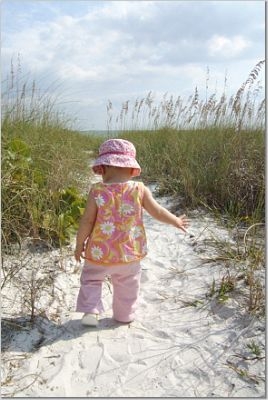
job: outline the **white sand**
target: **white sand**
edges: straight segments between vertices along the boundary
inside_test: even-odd
[[[103,295],[106,311],[101,317],[98,328],[82,327],[80,320],[82,314],[74,312],[79,286],[80,273],[72,256],[72,248],[66,249],[60,260],[58,251],[50,252],[50,263],[55,257],[58,268],[53,296],[41,296],[39,304],[47,309],[45,318],[38,318],[34,330],[25,325],[25,330],[19,329],[2,353],[2,397],[9,397],[153,397],[261,397],[265,395],[265,365],[264,356],[265,326],[264,320],[248,313],[245,309],[244,298],[238,291],[232,293],[226,301],[221,303],[214,297],[208,297],[214,277],[217,287],[226,272],[226,268],[218,262],[204,264],[203,259],[217,253],[209,243],[211,239],[224,240],[232,243],[229,233],[208,217],[197,212],[191,215],[191,231],[196,237],[192,238],[145,215],[149,248],[149,255],[143,261],[141,294],[135,322],[131,324],[119,324],[111,319],[111,289],[108,282],[104,284]],[[10,298],[8,308],[3,308],[3,316],[14,315],[18,304],[19,294],[9,288],[4,288],[2,296]],[[254,342],[261,350],[261,356],[256,358],[247,345]],[[162,199],[163,204],[169,207],[169,199]],[[37,264],[44,255],[35,255]],[[18,318],[22,314],[17,308]]]

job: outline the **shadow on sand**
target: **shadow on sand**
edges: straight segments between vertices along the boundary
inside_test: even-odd
[[[80,319],[71,319],[61,325],[42,316],[35,317],[34,321],[31,322],[30,316],[22,316],[24,317],[8,318],[3,318],[1,324],[1,352],[33,352],[38,351],[41,347],[46,346],[61,340],[71,340],[79,337],[85,334],[89,334],[101,330],[113,330],[123,326],[128,326],[128,323],[120,323],[111,318],[103,318],[99,320],[98,327],[87,327],[82,325]]]

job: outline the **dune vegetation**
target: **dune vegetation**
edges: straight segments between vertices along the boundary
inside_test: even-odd
[[[107,103],[107,138],[114,120],[119,136],[133,141],[137,149],[137,157],[142,167],[142,179],[148,182],[155,182],[160,194],[179,195],[187,208],[204,207],[218,214],[228,215],[236,222],[243,221],[249,224],[264,222],[265,198],[264,174],[265,170],[265,100],[259,99],[260,87],[258,76],[265,61],[260,61],[250,73],[247,81],[243,83],[235,94],[228,99],[224,92],[217,101],[215,92],[205,100],[199,99],[198,89],[186,100],[165,95],[161,103],[155,106],[151,91],[145,99],[137,100],[132,107],[129,101],[124,102],[119,115],[113,115],[112,102]],[[106,138],[82,133],[71,129],[69,118],[57,108],[57,96],[52,98],[49,90],[42,93],[36,82],[23,74],[19,65],[15,73],[11,63],[11,73],[2,84],[2,248],[7,250],[10,244],[17,243],[25,236],[40,238],[54,245],[67,243],[75,230],[85,203],[85,184],[90,176],[89,160],[96,153],[100,143]]]
[[[151,93],[145,99],[137,100],[132,108],[129,101],[124,102],[118,115],[113,115],[114,110],[110,100],[107,106],[107,135],[93,135],[73,130],[70,119],[57,107],[57,96],[51,98],[51,89],[42,93],[36,82],[23,74],[19,65],[16,72],[11,64],[11,74],[2,83],[2,248],[3,257],[2,274],[2,288],[12,285],[21,289],[23,298],[29,298],[30,321],[33,321],[38,312],[37,299],[43,289],[54,293],[54,272],[37,279],[35,265],[29,266],[25,255],[21,250],[22,243],[40,244],[49,251],[56,248],[63,248],[72,241],[85,205],[88,187],[92,178],[90,164],[103,140],[113,136],[116,129],[118,136],[133,141],[137,149],[137,158],[143,168],[141,178],[147,183],[154,183],[159,194],[172,195],[175,203],[174,212],[200,210],[211,213],[236,233],[235,244],[216,240],[209,245],[215,246],[218,256],[205,260],[214,263],[218,261],[226,266],[226,273],[219,282],[212,281],[208,297],[227,300],[230,293],[238,288],[242,279],[248,289],[246,294],[247,310],[251,313],[264,313],[264,288],[263,279],[264,263],[265,173],[265,101],[258,98],[260,91],[258,75],[263,65],[262,60],[252,70],[246,82],[242,84],[235,95],[228,99],[224,94],[217,100],[214,94],[205,101],[200,100],[197,91],[185,102],[179,98],[175,101],[165,95],[161,104],[154,105]],[[17,262],[8,260],[18,252]],[[25,271],[25,290],[21,279]]]
[[[38,238],[52,245],[57,245],[66,243],[74,232],[85,203],[85,198],[81,193],[81,175],[89,173],[89,151],[95,143],[95,139],[69,129],[70,122],[67,116],[56,109],[57,97],[53,98],[46,92],[42,93],[35,82],[24,76],[19,68],[14,74],[12,65],[10,76],[2,84],[2,246],[2,250],[10,250],[10,245],[19,244],[24,237]]]
[[[236,220],[243,219],[253,223],[264,220],[265,195],[265,99],[261,98],[260,90],[261,86],[258,77],[264,61],[260,61],[250,73],[248,78],[240,87],[235,94],[227,98],[225,92],[217,99],[215,92],[205,100],[199,99],[198,90],[185,101],[179,97],[175,100],[172,95],[168,98],[166,93],[160,103],[154,106],[151,91],[146,98],[136,100],[132,107],[129,101],[123,103],[121,111],[115,118],[112,114],[112,103],[108,103],[107,109],[110,125],[115,120],[116,126],[124,130],[122,137],[128,138],[134,142],[137,148],[138,158],[143,168],[143,178],[156,182],[160,193],[171,194],[178,194],[183,197],[186,207],[204,206],[218,213],[226,213]],[[140,129],[141,125],[147,129]]]

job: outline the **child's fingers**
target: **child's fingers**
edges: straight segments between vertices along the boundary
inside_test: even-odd
[[[184,226],[188,226],[189,224],[189,220],[186,215],[183,215],[179,217],[182,222]]]
[[[75,251],[74,255],[75,259],[77,262],[81,262],[81,258],[79,257],[81,257],[81,253],[76,251]]]
[[[179,217],[178,216],[179,224],[178,228],[182,230],[183,232],[187,233],[187,232],[186,228],[189,226],[189,220],[186,216],[185,214],[184,214]]]

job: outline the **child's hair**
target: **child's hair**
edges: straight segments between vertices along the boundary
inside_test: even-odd
[[[103,170],[102,166],[112,166],[132,169],[132,177],[139,176],[141,172],[141,168],[136,159],[136,150],[134,145],[130,142],[126,140],[122,139],[109,139],[100,146],[98,158],[95,160],[92,167],[94,172],[97,174],[102,174]]]

